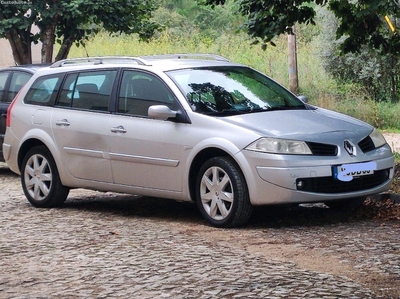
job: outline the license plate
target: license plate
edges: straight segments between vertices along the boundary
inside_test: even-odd
[[[374,170],[376,170],[376,162],[371,161],[373,162],[360,163],[350,164],[345,164],[338,166],[333,167],[333,171],[334,179],[336,179],[344,181],[350,181],[354,178],[374,174]]]

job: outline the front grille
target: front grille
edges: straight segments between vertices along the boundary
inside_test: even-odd
[[[375,149],[375,146],[370,136],[368,136],[362,140],[357,144],[364,153],[371,151]]]
[[[321,156],[336,156],[338,152],[338,150],[337,146],[328,144],[317,143],[311,142],[307,142],[307,144],[314,155]]]
[[[390,169],[386,169],[384,170],[380,170],[371,175],[362,176],[353,178],[353,180],[346,182],[335,179],[332,177],[302,178],[296,179],[296,185],[302,187],[297,190],[302,191],[318,193],[339,193],[352,192],[364,190],[371,189],[380,185],[388,181],[389,179]]]

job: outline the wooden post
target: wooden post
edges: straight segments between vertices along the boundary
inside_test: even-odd
[[[289,34],[288,37],[288,52],[289,74],[289,90],[295,94],[296,94],[297,96],[299,87],[298,78],[297,58],[296,37],[295,26],[292,27],[293,34]]]

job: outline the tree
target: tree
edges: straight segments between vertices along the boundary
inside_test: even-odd
[[[320,38],[324,41],[324,46],[321,54],[325,65],[325,69],[341,82],[351,82],[361,84],[368,93],[370,98],[376,101],[390,101],[394,102],[398,101],[400,97],[397,92],[400,86],[400,60],[393,55],[389,54],[383,54],[378,51],[372,51],[367,46],[363,46],[359,53],[348,53],[344,55],[336,55],[342,42],[341,40],[334,41],[338,25],[338,20],[332,13],[323,8],[318,9],[319,21],[321,27]]]
[[[245,26],[249,35],[254,38],[256,43],[262,43],[263,49],[269,44],[273,44],[273,38],[278,35],[285,33],[291,33],[292,26],[296,23],[315,24],[314,20],[316,16],[315,8],[317,5],[326,6],[337,17],[339,22],[336,34],[336,39],[345,38],[340,47],[341,53],[348,53],[350,52],[359,53],[364,45],[371,49],[379,51],[383,54],[391,53],[392,55],[400,56],[400,38],[398,34],[394,34],[388,27],[385,20],[385,16],[388,15],[395,19],[400,17],[400,9],[398,0],[349,0],[349,1],[337,0],[236,0],[239,4],[239,12],[247,18]],[[197,0],[205,5],[217,5],[224,4],[226,0]]]
[[[8,39],[10,43],[16,64],[27,64],[32,63],[31,52],[31,44],[42,41],[42,63],[52,62],[55,41],[61,44],[60,49],[54,60],[66,59],[73,43],[83,44],[89,35],[98,31],[102,28],[111,33],[138,33],[142,39],[147,39],[152,36],[158,25],[149,20],[156,7],[156,0],[143,1],[139,0],[73,0],[69,1],[53,0],[44,1],[32,0],[28,2],[0,2],[0,36]],[[39,28],[39,32],[34,35],[31,31],[33,24]]]

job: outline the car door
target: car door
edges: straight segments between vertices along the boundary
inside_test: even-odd
[[[103,70],[97,71],[74,73],[68,75],[62,87],[57,104],[53,110],[52,121],[52,132],[63,162],[65,167],[70,174],[76,178],[104,182],[112,182],[112,176],[110,162],[108,156],[109,146],[108,148],[109,108],[109,104],[112,87],[116,76],[117,70]]]
[[[152,119],[148,117],[148,108],[153,105],[163,105],[168,107],[172,110],[179,110],[179,105],[172,93],[160,79],[153,75],[143,72],[131,70],[124,70],[122,77],[117,106],[117,113],[110,117],[110,156],[113,174],[115,183],[132,186],[162,190],[182,191],[182,178],[184,170],[183,159],[185,152],[184,143],[186,124],[177,122]]]

